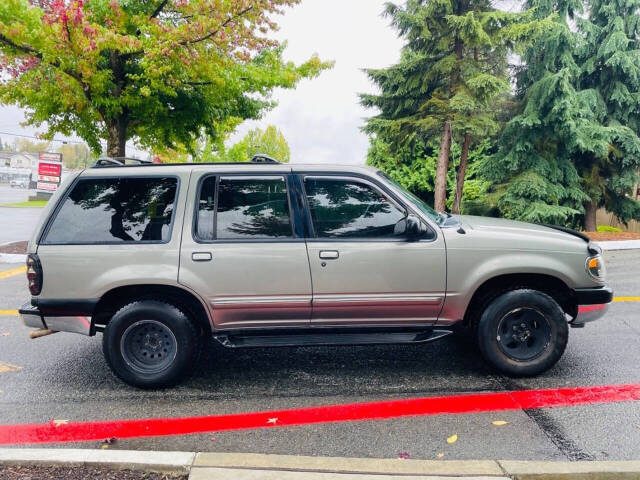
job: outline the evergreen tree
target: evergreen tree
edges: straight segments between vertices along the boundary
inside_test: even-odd
[[[580,39],[569,27],[568,21],[581,7],[580,0],[560,0],[552,4],[546,0],[528,0],[526,6],[535,9],[536,16],[541,17],[556,13],[553,26],[547,34],[540,36],[524,54],[524,64],[517,76],[517,94],[521,102],[520,111],[506,126],[502,135],[499,153],[486,163],[484,172],[487,178],[494,183],[494,189],[501,193],[497,206],[504,216],[532,222],[577,224],[584,210],[583,204],[591,200],[582,188],[581,179],[574,162],[576,158],[601,158],[606,155],[609,147],[610,132],[599,123],[597,103],[592,91],[578,91],[575,87],[581,70],[574,56]]]
[[[585,39],[581,52],[582,68],[581,87],[590,91],[600,120],[609,130],[611,145],[604,157],[581,156],[576,157],[576,166],[581,174],[585,191],[591,199],[586,203],[585,230],[592,231],[596,229],[595,215],[598,207],[604,206],[624,222],[630,219],[640,219],[640,203],[630,196],[638,179],[638,171],[640,167],[640,143],[637,138],[640,131],[640,45],[638,40],[640,33],[640,0],[588,0],[589,17],[577,23]]]
[[[363,106],[379,108],[380,114],[367,120],[364,131],[377,136],[395,150],[427,143],[436,136],[440,136],[435,183],[435,208],[442,211],[446,209],[448,167],[453,133],[459,134],[463,140],[457,200],[453,203],[458,210],[468,155],[472,140],[494,134],[499,127],[496,121],[497,97],[509,89],[506,67],[507,50],[525,41],[542,29],[545,22],[532,21],[530,12],[512,13],[495,10],[488,0],[408,0],[403,7],[388,3],[385,11],[392,19],[392,24],[406,40],[399,63],[388,68],[367,70],[368,75],[381,89],[380,95],[360,95]]]

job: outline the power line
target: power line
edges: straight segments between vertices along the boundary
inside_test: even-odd
[[[86,142],[74,140],[59,140],[55,139],[49,140],[38,137],[32,135],[18,134],[7,132],[0,131],[0,135],[6,135],[25,138],[34,139],[43,142],[58,142],[63,144],[67,144],[71,143],[76,144],[86,145]],[[143,150],[140,150],[134,147],[128,146],[126,147],[138,153],[148,153]],[[100,141],[101,144],[106,143],[101,140]]]
[[[59,140],[55,139],[49,140],[40,138],[40,137],[28,135],[11,133],[9,132],[4,132],[0,131],[0,135],[6,135],[18,137],[28,138],[38,140],[42,142],[59,142],[64,144],[69,143],[84,144],[85,142],[78,141],[72,140]]]

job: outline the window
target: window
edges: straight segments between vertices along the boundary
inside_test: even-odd
[[[293,237],[286,182],[283,177],[221,177],[218,182],[218,190],[215,202],[215,177],[209,177],[203,182],[199,200],[196,230],[198,238],[205,240],[261,239],[288,238]]]
[[[165,242],[169,240],[177,188],[177,179],[169,177],[133,178],[83,179],[77,182],[59,210],[44,240],[43,244],[80,244],[146,242]]]
[[[353,180],[321,178],[305,178],[305,187],[314,228],[317,237],[322,238],[394,238],[402,228],[401,222],[406,216],[405,211],[394,204],[379,191],[368,184]]]
[[[199,201],[196,226],[197,238],[205,240],[209,240],[214,239],[214,222],[215,200],[215,193],[216,177],[207,177],[202,183]]]

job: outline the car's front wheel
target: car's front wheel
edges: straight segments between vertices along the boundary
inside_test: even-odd
[[[512,376],[533,376],[548,370],[558,361],[564,352],[568,339],[568,326],[563,310],[553,298],[543,292],[527,289],[519,289],[504,293],[490,302],[482,313],[477,326],[477,342],[483,357],[493,366],[502,372]]]
[[[119,309],[106,326],[103,337],[103,351],[107,362],[116,375],[128,384],[144,388],[162,387],[176,384],[187,375],[189,369],[198,356],[200,344],[199,331],[188,314],[178,306],[156,300],[143,300],[133,302]]]

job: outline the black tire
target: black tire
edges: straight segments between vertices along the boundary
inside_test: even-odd
[[[175,305],[156,300],[141,300],[127,304],[115,313],[106,326],[103,336],[103,350],[106,361],[117,376],[130,385],[142,388],[154,388],[175,385],[188,375],[189,370],[197,359],[202,342],[199,330],[183,309]]]
[[[490,302],[481,314],[477,327],[477,342],[481,353],[487,362],[500,371],[510,376],[519,377],[534,376],[551,368],[563,355],[568,339],[568,324],[562,309],[552,297],[539,291],[527,289],[519,289],[504,293]]]

